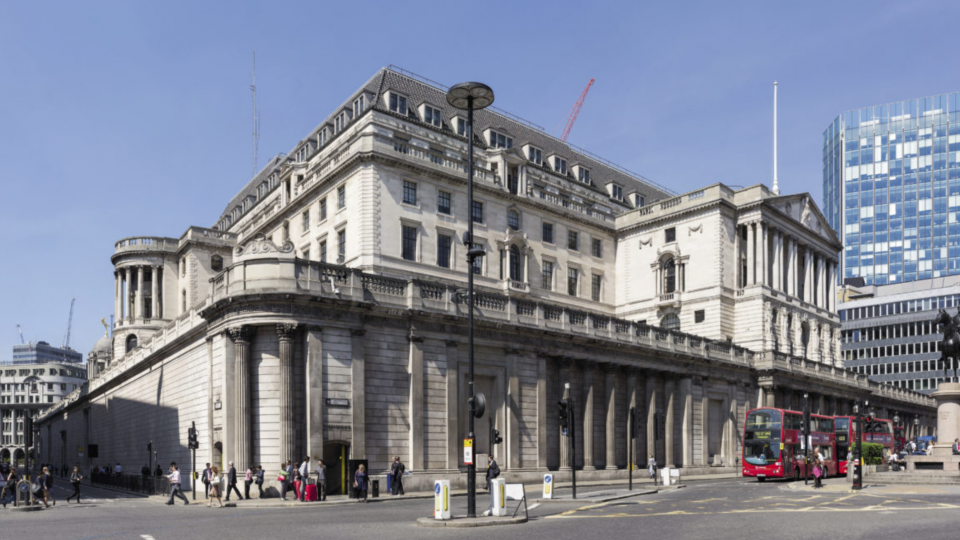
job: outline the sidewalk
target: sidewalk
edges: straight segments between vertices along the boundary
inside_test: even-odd
[[[876,495],[921,495],[942,494],[955,495],[960,494],[960,486],[941,485],[933,484],[929,485],[915,484],[887,484],[868,482],[864,483],[862,490],[853,490],[851,484],[843,478],[833,478],[825,481],[821,489],[814,489],[812,480],[806,487],[802,482],[793,482],[781,488],[795,491],[836,494],[841,493],[858,493]]]

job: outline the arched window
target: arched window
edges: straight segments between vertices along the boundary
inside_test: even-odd
[[[680,330],[680,320],[678,315],[674,313],[668,313],[662,318],[660,326],[664,329],[671,330]]]
[[[516,245],[512,245],[509,249],[509,271],[510,279],[516,281],[523,281],[523,275],[521,261],[521,254],[519,249]]]
[[[676,265],[674,259],[670,259],[663,265],[663,280],[664,278],[663,289],[663,293],[672,293],[676,291]]]
[[[125,342],[126,346],[126,352],[128,353],[134,349],[138,346],[138,340],[136,334],[132,334],[127,337]]]
[[[223,270],[223,260],[222,256],[218,255],[213,255],[211,258],[211,270],[215,272],[219,272]]]
[[[520,230],[520,220],[519,213],[515,210],[512,209],[508,211],[508,225],[511,230]]]

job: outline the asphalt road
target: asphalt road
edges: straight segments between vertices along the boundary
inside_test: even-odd
[[[956,525],[960,512],[960,488],[914,487],[869,489],[853,494],[836,483],[831,489],[814,491],[788,482],[758,483],[754,480],[734,479],[692,483],[685,488],[593,505],[586,501],[542,504],[531,509],[528,524],[486,529],[424,529],[415,525],[416,518],[432,514],[432,499],[403,499],[377,503],[273,508],[207,508],[201,504],[166,506],[156,499],[135,498],[88,487],[83,505],[65,504],[68,490],[57,487],[57,506],[37,512],[0,510],[0,530],[3,538],[178,540],[197,538],[225,538],[240,540],[325,537],[350,539],[415,538],[476,538],[481,535],[530,540],[554,540],[560,538],[650,538],[676,540],[775,539],[782,540],[817,538],[840,539],[955,539],[960,537]],[[465,514],[466,498],[453,498],[454,515]],[[478,503],[480,511],[487,505]]]

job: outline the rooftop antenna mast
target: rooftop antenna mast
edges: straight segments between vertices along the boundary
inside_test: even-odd
[[[74,309],[76,298],[72,298],[69,316],[68,321],[68,326],[66,336],[63,344],[63,348],[69,348],[71,336],[72,324]]]
[[[260,136],[259,125],[259,119],[257,107],[256,67],[256,54],[254,50],[253,55],[253,62],[252,83],[250,87],[252,94],[253,129],[252,134],[253,149],[252,150],[252,177],[257,175],[258,169],[258,145]]]
[[[774,83],[774,98],[773,105],[774,103],[773,125],[774,129],[773,136],[773,185],[772,190],[774,194],[779,195],[780,193],[778,182],[777,171],[778,167],[777,162],[777,92],[778,84],[776,80]]]

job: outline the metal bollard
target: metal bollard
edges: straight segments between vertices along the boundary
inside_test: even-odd
[[[19,506],[31,505],[35,502],[34,500],[30,482],[27,478],[23,478],[16,484],[16,505]]]
[[[378,479],[374,479],[373,481],[372,479],[372,497],[374,498],[378,498],[379,496],[379,481]]]

